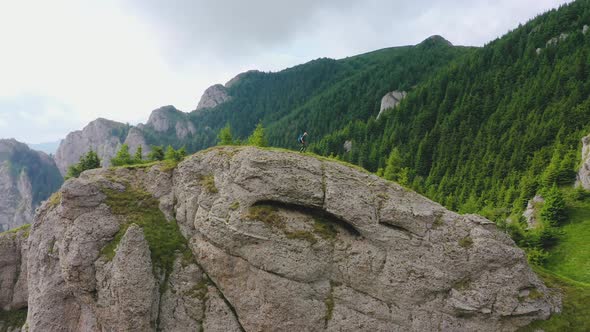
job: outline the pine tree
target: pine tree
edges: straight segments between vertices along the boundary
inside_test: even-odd
[[[164,160],[164,155],[165,157],[164,151],[162,146],[152,146],[151,152],[148,155],[148,159],[152,161],[159,161]]]
[[[231,132],[231,128],[229,124],[229,122],[225,127],[221,129],[218,135],[218,145],[234,145],[233,137]]]
[[[97,154],[97,153],[92,150],[82,156],[81,155],[79,162],[69,167],[66,175],[64,179],[68,179],[74,177],[78,177],[83,171],[91,169],[100,168],[101,166],[100,159]]]
[[[251,145],[261,147],[266,147],[268,144],[267,139],[266,139],[263,125],[259,122],[251,136],[248,139],[248,144]]]
[[[116,166],[129,165],[133,163],[133,159],[130,154],[128,145],[127,144],[123,144],[118,152],[117,152],[116,156],[111,159],[111,164],[112,166]]]
[[[549,190],[546,195],[544,204],[541,210],[541,218],[548,223],[553,226],[557,226],[567,219],[565,201],[562,193],[555,183]]]
[[[137,148],[137,149],[134,156],[134,162],[137,163],[141,163],[143,162],[143,158],[142,147],[140,144]]]

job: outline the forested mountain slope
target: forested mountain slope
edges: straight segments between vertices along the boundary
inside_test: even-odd
[[[511,208],[522,209],[540,186],[552,184],[556,178],[559,185],[574,181],[581,138],[590,132],[590,85],[589,74],[590,34],[587,26],[590,22],[590,2],[579,1],[537,17],[531,21],[447,67],[412,91],[398,108],[385,114],[380,120],[357,121],[330,135],[314,146],[315,151],[324,154],[335,154],[375,172],[381,167],[388,178],[402,182],[453,209],[466,212],[485,211],[490,218],[496,215],[506,216]],[[346,153],[342,145],[345,140],[353,140],[353,150]]]
[[[267,129],[270,145],[288,147],[295,145],[298,132],[308,130],[317,139],[330,132],[341,128],[354,119],[365,120],[378,114],[381,97],[386,93],[395,89],[408,91],[438,70],[460,56],[470,52],[472,48],[455,47],[441,37],[433,36],[418,45],[389,48],[339,60],[323,58],[275,73],[249,72],[241,76],[238,82],[228,88],[230,100],[209,110],[201,110],[190,114],[197,133],[187,144],[188,151],[195,151],[215,144],[218,130],[229,122],[236,137],[245,138],[251,133],[258,122],[262,122]]]

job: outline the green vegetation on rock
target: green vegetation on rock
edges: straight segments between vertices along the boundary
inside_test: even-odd
[[[22,309],[15,310],[9,311],[4,311],[0,310],[0,332],[4,332],[11,331],[18,328],[19,329],[25,324],[27,316],[27,307]]]
[[[573,332],[585,332],[590,331],[590,291],[590,284],[578,282],[572,280],[561,276],[545,269],[537,267],[535,271],[542,279],[546,285],[556,291],[562,292],[563,296],[563,308],[561,313],[552,315],[550,319],[545,321],[537,321],[519,330],[521,332],[532,332],[541,330],[547,332],[560,332],[564,331]],[[540,295],[531,293],[529,296],[538,296]]]
[[[124,222],[112,241],[103,248],[101,253],[109,260],[114,258],[118,244],[130,225],[135,224],[141,227],[151,252],[151,257],[155,268],[159,268],[168,276],[172,270],[174,261],[176,256],[176,252],[185,253],[190,250],[187,245],[187,241],[181,233],[176,222],[177,221],[167,221],[164,215],[159,208],[159,201],[149,193],[137,188],[127,185],[123,191],[109,188],[102,188],[103,193],[107,196],[105,203],[110,207],[112,213],[120,216],[124,218]]]

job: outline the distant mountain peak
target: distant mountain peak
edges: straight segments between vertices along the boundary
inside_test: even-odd
[[[451,42],[447,40],[443,37],[439,35],[432,35],[424,40],[419,44],[417,45],[435,45],[439,44],[441,45],[454,46]]]

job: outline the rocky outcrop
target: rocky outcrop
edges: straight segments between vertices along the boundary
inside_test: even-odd
[[[28,292],[27,283],[27,261],[29,226],[27,225],[8,232],[0,233],[0,310],[5,311],[12,311],[22,309],[27,307]]]
[[[104,168],[110,166],[110,160],[116,153],[119,149],[127,134],[129,127],[125,124],[101,118],[99,118],[91,122],[80,131],[70,132],[60,144],[55,156],[56,163],[62,175],[65,175],[69,166],[79,162],[80,157],[87,153],[90,150],[94,150],[98,155]]]
[[[540,222],[539,218],[540,208],[545,201],[543,197],[537,194],[534,198],[528,201],[527,206],[524,212],[523,211],[523,216],[526,220],[528,229],[532,229],[537,228]]]
[[[403,91],[392,91],[383,96],[381,100],[380,110],[377,119],[381,116],[384,111],[388,109],[392,109],[398,106],[402,99],[406,97],[407,93]]]
[[[208,108],[213,108],[227,101],[231,98],[228,94],[226,87],[220,84],[216,84],[206,89],[201,98],[196,109],[197,110]]]
[[[135,127],[131,127],[125,140],[124,143],[128,145],[130,153],[134,155],[138,147],[142,146],[142,155],[145,156],[151,151],[150,145],[147,142],[141,130]]]
[[[188,114],[178,110],[173,106],[169,105],[156,109],[151,113],[148,121],[145,126],[150,128],[159,133],[175,132],[174,133],[178,139],[182,140],[196,133],[196,129],[188,117]]]
[[[32,222],[34,211],[38,204],[61,186],[62,180],[54,161],[44,153],[28,149],[27,145],[10,138],[10,140],[0,140],[0,232]]]
[[[155,166],[144,169],[91,170],[63,184],[60,201],[42,205],[31,231],[28,264],[29,304],[28,325],[32,331],[102,331],[106,330],[171,331],[203,329],[207,331],[431,331],[511,331],[535,319],[544,319],[559,309],[559,297],[544,286],[527,265],[524,253],[490,221],[476,215],[459,215],[407,189],[351,167],[298,154],[243,147],[209,149],[188,158],[170,172]],[[188,240],[164,260],[161,252],[177,238]],[[154,224],[166,228],[166,241],[154,241]],[[150,223],[144,223],[140,214],[153,207],[162,212],[148,212]],[[173,227],[176,218],[179,230]]]
[[[583,137],[582,140],[582,146],[581,157],[582,163],[578,171],[575,186],[581,186],[586,190],[590,189],[590,135]]]

